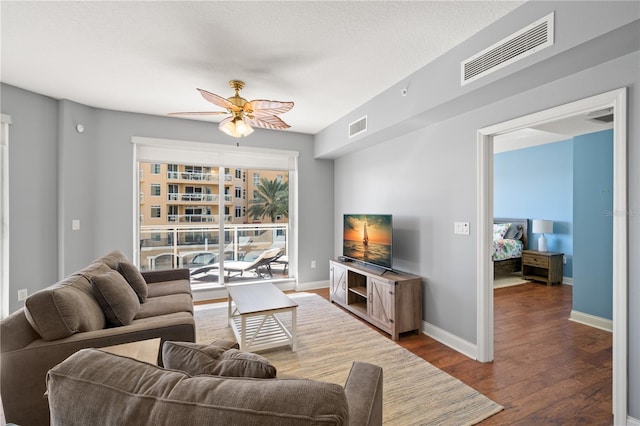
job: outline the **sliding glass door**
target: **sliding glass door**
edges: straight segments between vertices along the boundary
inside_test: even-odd
[[[288,161],[292,153],[284,152],[285,164],[292,164],[294,169],[261,167],[254,151],[248,153],[246,165],[203,164],[203,158],[216,156],[206,152],[202,155],[167,161],[167,153],[144,144],[136,147],[137,201],[136,248],[138,264],[141,270],[157,270],[173,268],[189,268],[193,286],[215,287],[228,283],[294,279],[296,268],[289,264],[295,262],[293,230],[290,223],[290,207],[295,196],[292,192],[296,161]]]

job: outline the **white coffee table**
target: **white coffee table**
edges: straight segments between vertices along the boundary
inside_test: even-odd
[[[229,323],[240,346],[240,350],[253,352],[276,347],[289,346],[296,352],[297,344],[296,338],[297,304],[271,283],[260,283],[258,284],[236,285],[227,286],[228,294],[228,317]],[[291,323],[289,327],[280,320],[277,315],[291,313]]]

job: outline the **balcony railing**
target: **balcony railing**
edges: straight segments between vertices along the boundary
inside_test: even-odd
[[[139,264],[142,270],[155,270],[177,268],[189,268],[193,270],[200,268],[205,265],[216,264],[220,256],[220,234],[219,227],[211,224],[198,226],[184,225],[140,226],[140,255]],[[223,226],[223,254],[225,261],[233,261],[242,260],[251,261],[259,256],[265,250],[272,248],[280,248],[285,260],[288,259],[288,224],[266,224],[236,225],[228,224]],[[280,263],[282,271],[281,277],[288,276],[288,264]],[[242,277],[230,277],[234,279],[247,279],[246,275]],[[192,277],[192,282],[196,282],[199,278]],[[215,268],[215,275],[220,272]]]
[[[168,201],[198,202],[218,202],[219,198],[218,194],[189,193],[168,193],[167,195]],[[228,194],[224,196],[225,202],[232,202],[233,196]]]
[[[193,172],[187,172],[167,171],[167,178],[170,180],[177,180],[200,181],[217,181],[218,173]]]
[[[217,215],[195,214],[184,214],[180,215],[176,214],[167,214],[167,222],[177,223],[217,223]],[[226,215],[224,218],[225,222],[229,222],[233,219],[231,215]]]

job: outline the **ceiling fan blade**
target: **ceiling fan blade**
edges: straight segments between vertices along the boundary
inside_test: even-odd
[[[203,89],[196,89],[200,92],[204,99],[214,104],[223,108],[231,110],[236,112],[241,110],[241,108],[235,105],[228,100],[220,96],[207,91]]]
[[[173,116],[192,115],[226,115],[230,113],[226,111],[213,111],[211,112],[178,112],[168,113],[167,115]]]
[[[245,112],[251,113],[255,116],[260,116],[273,115],[285,113],[292,109],[294,102],[275,101],[258,99],[245,103],[244,108],[243,108]]]
[[[253,126],[268,129],[279,130],[291,127],[278,117],[273,115],[255,116],[250,117],[245,114],[245,121],[249,124]]]

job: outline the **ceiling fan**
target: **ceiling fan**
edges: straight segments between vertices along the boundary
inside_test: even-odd
[[[171,113],[168,115],[219,115],[230,114],[230,116],[222,120],[218,127],[224,133],[237,138],[247,136],[253,132],[253,127],[279,130],[291,127],[276,115],[286,113],[293,107],[294,103],[259,99],[248,101],[239,95],[239,91],[243,89],[245,82],[238,80],[231,80],[228,85],[235,90],[235,95],[228,98],[225,98],[202,89],[197,89],[204,99],[218,106],[226,109],[228,111],[186,112]]]

